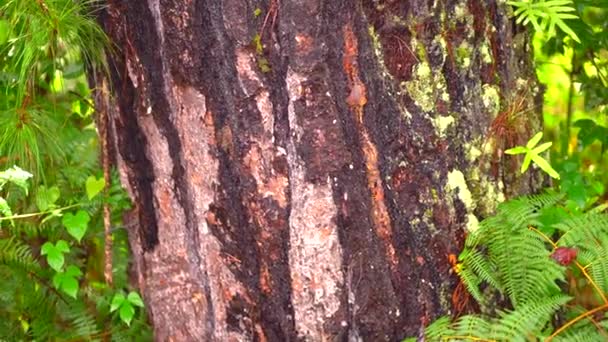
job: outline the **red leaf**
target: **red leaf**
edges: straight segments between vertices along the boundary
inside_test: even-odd
[[[565,247],[557,247],[551,255],[552,260],[553,259],[560,264],[564,266],[566,266],[570,264],[576,257],[578,252],[577,249],[573,248]]]

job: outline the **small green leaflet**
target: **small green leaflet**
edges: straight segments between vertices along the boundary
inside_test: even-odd
[[[90,200],[93,198],[104,189],[105,185],[105,181],[103,178],[97,179],[93,176],[89,176],[86,181],[85,186],[88,199]]]
[[[143,307],[144,304],[140,296],[135,292],[130,292],[126,298],[123,293],[117,293],[113,298],[111,303],[111,307],[110,311],[113,312],[119,309],[119,318],[129,326],[135,313],[135,306]]]
[[[42,184],[37,190],[35,199],[36,205],[40,211],[46,211],[52,208],[56,202],[60,197],[60,192],[59,187],[55,186],[48,188]]]
[[[63,216],[62,223],[66,228],[69,234],[74,237],[79,243],[84,236],[87,230],[88,224],[90,220],[89,214],[85,211],[79,210],[76,214],[68,213]]]
[[[137,292],[133,292],[133,291],[129,293],[127,297],[127,300],[134,305],[141,307],[144,307],[144,304],[142,299]]]
[[[0,212],[4,217],[8,217],[13,215],[10,207],[7,202],[4,198],[0,197]]]
[[[523,163],[522,164],[520,172],[523,174],[528,168],[532,161],[544,171],[552,177],[560,180],[560,176],[545,159],[540,156],[540,154],[549,148],[552,144],[552,142],[543,143],[539,146],[535,146],[540,142],[544,133],[540,132],[529,140],[526,146],[517,146],[507,150],[503,153],[511,155],[525,154]]]
[[[62,240],[58,240],[56,244],[50,242],[46,242],[41,249],[41,255],[47,255],[47,262],[56,272],[60,272],[64,264],[65,259],[63,253],[69,253],[70,249],[66,241]]]
[[[60,272],[56,273],[53,277],[53,283],[54,287],[61,290],[75,299],[79,289],[79,285],[78,278],[83,274],[78,267],[72,265],[68,265],[65,272]]]
[[[578,15],[571,13],[576,11],[572,0],[512,0],[506,2],[511,6],[515,7],[514,14],[517,18],[515,23],[526,25],[530,23],[537,32],[545,32],[552,36],[555,34],[555,27],[558,27],[575,41],[579,43],[581,42],[579,38],[576,34],[564,20],[571,19],[579,19]]]

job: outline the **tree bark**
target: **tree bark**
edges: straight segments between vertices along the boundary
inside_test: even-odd
[[[513,25],[503,0],[388,0],[382,1],[322,0],[109,0],[102,17],[104,27],[119,49],[111,57],[111,82],[114,95],[110,121],[119,171],[135,205],[136,227],[129,231],[137,277],[158,341],[317,341],[340,340],[391,341],[419,334],[437,316],[454,313],[452,293],[458,281],[448,260],[461,249],[464,235],[506,198],[540,188],[543,177],[536,171],[518,175],[519,160],[502,156],[503,149],[526,142],[542,125],[538,110],[515,115],[534,106],[538,92],[526,33]]]

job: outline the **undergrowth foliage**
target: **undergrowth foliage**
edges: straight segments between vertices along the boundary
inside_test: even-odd
[[[597,341],[607,339],[608,317],[604,314],[608,307],[608,215],[602,212],[605,206],[583,211],[567,211],[565,195],[554,192],[539,195],[520,198],[501,204],[496,215],[482,221],[478,229],[467,236],[465,247],[454,268],[471,294],[480,305],[482,314],[463,316],[453,320],[448,317],[441,318],[426,328],[425,337],[430,341],[469,341],[473,340],[494,341]],[[495,309],[496,303],[507,303],[503,309]]]
[[[121,225],[123,212],[131,207],[114,171],[108,182],[104,179],[99,155],[100,145],[95,125],[96,112],[85,71],[106,72],[105,53],[110,45],[107,38],[94,19],[94,14],[102,2],[90,0],[0,0],[0,283],[0,340],[13,341],[29,340],[42,341],[117,341],[152,340],[141,298],[128,282],[129,255],[126,230]],[[113,284],[106,284],[104,277],[104,228],[103,205],[111,206],[111,237],[113,241]]]

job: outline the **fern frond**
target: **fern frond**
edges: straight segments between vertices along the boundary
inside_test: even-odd
[[[493,326],[492,338],[501,341],[527,341],[530,336],[538,336],[551,318],[554,313],[563,305],[569,301],[571,297],[559,294],[554,296],[543,297],[539,299],[529,301],[515,310],[505,313]]]
[[[67,339],[81,339],[98,334],[100,331],[94,316],[89,311],[84,302],[80,301],[70,301],[70,303],[60,307],[60,315],[65,321],[70,323],[70,328],[65,337]]]
[[[461,317],[456,322],[450,322],[449,317],[443,317],[438,319],[432,324],[425,329],[425,338],[431,341],[457,341],[484,340],[490,334],[491,323],[475,315],[466,315]]]
[[[13,237],[6,239],[0,239],[0,264],[3,264],[13,268],[16,267],[26,272],[38,272],[40,268],[39,263],[34,259],[29,246]]]
[[[576,11],[571,0],[537,0],[533,1],[519,0],[506,2],[516,8],[513,15],[517,17],[516,23],[526,25],[530,23],[537,32],[546,32],[550,35],[555,34],[555,26],[558,26],[560,29],[574,40],[580,43],[580,40],[574,31],[568,26],[564,20],[571,19],[576,19],[580,18],[575,14],[571,14]]]
[[[556,203],[560,200],[561,196],[554,193],[546,193],[540,195],[520,198],[500,205],[497,214],[481,222],[478,230],[468,236],[467,243],[468,251],[461,255],[463,268],[463,281],[472,294],[477,298],[480,292],[471,289],[480,285],[480,279],[491,285],[495,289],[508,295],[515,308],[534,298],[545,297],[560,291],[556,281],[564,279],[564,269],[552,260],[544,241],[535,233],[528,229],[529,225],[536,223],[540,210]]]
[[[582,215],[575,215],[553,226],[564,233],[556,243],[560,246],[570,247],[577,246],[590,242],[588,241],[596,241],[598,237],[608,233],[608,215],[596,213],[589,213]]]
[[[587,270],[591,277],[604,293],[608,292],[608,237],[601,237],[596,240],[590,240],[585,244],[579,247],[578,260],[581,265]]]

